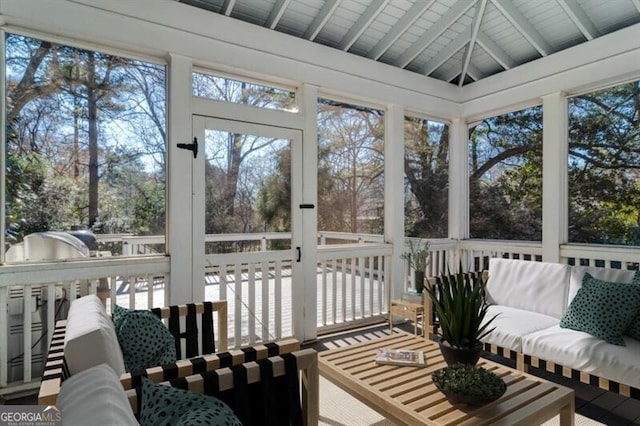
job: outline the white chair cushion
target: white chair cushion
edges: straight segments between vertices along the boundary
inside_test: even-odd
[[[581,287],[585,273],[590,273],[592,277],[602,281],[631,283],[634,276],[635,271],[624,270],[620,269],[602,268],[596,267],[574,266],[571,270],[569,291],[567,303],[567,308]]]
[[[569,287],[570,267],[563,264],[492,258],[489,265],[489,278],[486,285],[487,291],[487,299],[488,303],[522,309],[561,319],[566,308]]]
[[[490,305],[484,323],[497,314],[498,315],[489,328],[497,328],[483,339],[484,343],[492,344],[518,352],[522,352],[522,336],[559,324],[559,320],[553,317],[537,313],[509,307],[498,305]]]
[[[122,386],[116,373],[105,363],[86,370],[71,377],[62,383],[56,406],[60,409],[63,425],[121,425],[126,426],[138,424],[132,410],[125,391]]]
[[[634,387],[640,388],[640,362],[638,362],[640,351],[640,342],[631,338],[624,336],[626,346],[619,346],[610,344],[600,339],[583,332],[553,326],[544,330],[524,336],[522,340],[523,353],[558,364]]]
[[[71,376],[92,367],[106,362],[119,376],[125,372],[124,362],[113,324],[99,299],[95,296],[86,296],[72,302],[67,320],[64,347],[65,359]]]

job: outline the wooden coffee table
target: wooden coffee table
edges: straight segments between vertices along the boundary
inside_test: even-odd
[[[497,401],[478,407],[471,407],[461,404],[452,405],[434,385],[430,377],[433,372],[446,366],[438,345],[434,342],[403,332],[346,347],[319,352],[319,364],[320,374],[369,406],[399,424],[418,425],[482,425],[486,424],[523,425],[541,424],[560,414],[561,426],[574,424],[574,391],[570,389],[496,363],[481,358],[478,364],[502,377],[507,385],[507,392]],[[428,366],[423,368],[375,364],[375,351],[380,348],[389,348],[419,350],[425,351]]]

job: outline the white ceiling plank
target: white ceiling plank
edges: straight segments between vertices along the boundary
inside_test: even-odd
[[[231,13],[234,6],[235,6],[236,0],[225,0],[225,1],[222,8],[222,13],[227,16],[230,16]]]
[[[265,27],[272,29],[274,29],[277,25],[285,11],[291,0],[278,0],[271,11],[265,24]]]
[[[587,40],[591,40],[601,35],[591,20],[580,6],[575,0],[557,0],[559,4],[587,39]]]
[[[453,6],[435,23],[393,63],[393,65],[404,68],[424,50],[447,29],[453,24],[469,9],[475,4],[467,0],[460,0]]]
[[[477,81],[483,78],[484,74],[472,64],[468,64],[467,74],[476,81]]]
[[[632,0],[634,5],[638,11],[639,13],[640,11],[640,0]]]
[[[350,48],[382,10],[387,6],[390,0],[374,0],[367,8],[365,11],[358,19],[341,41],[338,48],[346,52]]]
[[[448,60],[463,47],[469,42],[470,38],[469,34],[465,31],[461,33],[443,49],[441,50],[424,65],[419,71],[422,74],[428,75],[433,72]]]
[[[459,69],[456,67],[452,67],[446,71],[440,78],[440,79],[450,83],[453,80],[460,74]]]
[[[430,8],[434,4],[436,0],[432,0],[423,2],[419,1],[413,4],[411,7],[395,25],[391,29],[376,45],[367,55],[368,58],[378,60],[400,36],[408,30],[412,26],[414,22],[422,16],[426,10]]]
[[[546,56],[552,53],[552,48],[540,34],[515,7],[510,0],[491,0],[494,5],[502,14],[523,36],[542,56]]]
[[[474,19],[471,26],[471,34],[469,43],[468,43],[463,61],[463,65],[462,70],[459,86],[460,88],[462,86],[469,67],[473,50],[477,37],[484,13],[486,8],[487,0],[481,0],[477,3],[476,7]]]
[[[511,56],[509,55],[494,42],[484,33],[480,31],[476,40],[479,45],[497,62],[505,69],[509,69],[514,67],[517,65]]]
[[[340,4],[342,0],[327,0],[305,33],[304,38],[308,40],[313,41],[317,36],[322,29]]]

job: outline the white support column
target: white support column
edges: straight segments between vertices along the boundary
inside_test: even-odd
[[[449,132],[449,195],[448,204],[449,208],[448,217],[449,238],[460,240],[469,239],[469,217],[468,152],[468,126],[462,119],[458,118],[451,121]],[[455,258],[449,260],[449,267],[453,270],[457,270],[458,264],[460,257],[459,250],[456,250],[456,254]]]
[[[168,72],[168,127],[167,156],[167,251],[171,259],[171,286],[165,293],[165,304],[176,304],[204,300],[204,272],[202,267],[198,273],[194,274],[195,257],[203,257],[204,249],[199,253],[194,253],[192,198],[192,167],[193,157],[190,151],[177,149],[177,143],[190,143],[192,138],[191,101],[191,76],[192,64],[189,58],[171,53]]]
[[[404,262],[400,257],[404,251],[404,142],[404,107],[397,105],[389,105],[386,110],[385,121],[384,183],[385,187],[384,206],[384,241],[393,245],[393,253],[389,263],[390,268],[386,273],[386,282],[390,290],[390,300],[399,299],[405,286],[404,279]]]
[[[317,235],[318,196],[317,181],[318,146],[317,133],[317,109],[318,87],[308,84],[304,84],[298,89],[299,106],[304,118],[303,139],[302,143],[303,175],[302,202],[315,205],[315,209],[301,209],[302,219],[302,241],[303,253],[301,265],[302,273],[298,275],[304,284],[304,301],[300,304],[303,308],[304,328],[301,332],[294,328],[294,336],[302,341],[314,340],[317,336]],[[298,309],[296,304],[294,300],[294,309]]]
[[[567,104],[565,94],[560,92],[542,96],[543,104],[543,154],[542,221],[543,225],[542,236],[543,262],[560,262],[560,245],[568,241],[568,201],[567,197],[568,173]]]
[[[6,208],[5,204],[6,186],[6,125],[6,74],[5,55],[6,51],[5,42],[5,34],[4,30],[0,29],[0,133],[0,201],[0,219],[2,222],[0,225],[0,265],[4,264],[5,254],[5,244]],[[0,25],[3,19],[0,15]]]

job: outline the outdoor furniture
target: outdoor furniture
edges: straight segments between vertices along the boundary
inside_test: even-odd
[[[228,405],[245,426],[286,424],[311,426],[318,424],[319,412],[319,386],[317,352],[311,348],[290,353],[203,372],[185,377],[173,379],[162,384],[217,398]],[[142,398],[141,388],[126,390],[122,388],[117,376],[107,364],[100,364],[75,375],[62,385],[58,406],[65,424],[86,424],[89,417],[96,424],[137,424],[145,402]],[[165,403],[170,404],[181,402],[170,400]],[[197,405],[192,408],[197,412],[201,407]]]
[[[401,424],[455,425],[466,424],[493,424],[526,425],[543,423],[560,414],[560,425],[573,425],[575,404],[573,390],[499,364],[481,359],[478,365],[492,371],[501,377],[507,385],[507,391],[501,398],[485,405],[475,407],[452,405],[443,394],[436,388],[431,379],[431,373],[446,366],[438,345],[434,342],[405,333],[396,333],[389,336],[341,348],[324,351],[319,354],[319,373],[366,404],[390,419]],[[375,364],[375,355],[378,348],[424,350],[427,360],[427,367],[413,367]]]
[[[531,366],[549,371],[640,400],[640,364],[637,357],[640,352],[640,341],[626,335],[623,336],[625,346],[616,345],[582,331],[560,327],[561,320],[581,287],[586,273],[601,281],[629,283],[634,279],[634,271],[594,267],[576,266],[553,263],[492,258],[489,264],[488,277],[485,281],[487,301],[490,305],[485,319],[497,316],[492,325],[496,329],[483,339],[485,350],[516,361],[518,370],[525,371]],[[438,323],[432,312],[430,299],[425,299],[425,308],[429,333],[435,332]],[[435,285],[435,278],[427,278],[428,285]],[[640,316],[638,311],[636,321]]]
[[[420,303],[416,303],[400,300],[391,301],[389,312],[389,320],[390,328],[392,331],[394,317],[401,317],[413,321],[414,325],[414,334],[418,335],[418,324],[420,321],[421,329],[421,335],[424,335],[425,331],[424,304]]]
[[[84,335],[65,343],[68,321],[64,320],[57,323],[49,349],[38,397],[39,404],[54,405],[63,381],[73,374],[106,362],[120,377],[120,381],[125,389],[130,389],[138,384],[141,376],[147,376],[154,381],[163,381],[237,364],[295,351],[301,347],[296,339],[286,339],[279,342],[270,342],[227,352],[226,329],[226,302],[220,301],[167,307],[154,311],[161,318],[167,318],[177,344],[182,346],[181,339],[185,339],[185,357],[179,356],[175,363],[168,364],[131,372],[123,371],[122,356],[110,319],[105,321],[106,313],[96,296],[86,296],[73,303],[90,305],[92,309],[79,316],[80,325],[76,324],[75,329],[79,327]],[[207,342],[208,337],[203,337],[202,347],[198,345],[198,335],[206,335],[210,333],[199,333],[197,329],[198,320],[195,316],[201,313],[200,323],[212,320],[212,311],[218,311],[218,330],[223,330],[218,337],[218,348],[224,348],[222,352],[208,353],[215,349],[212,341]],[[185,323],[186,331],[182,332],[177,328],[181,322],[178,318],[187,316]]]

